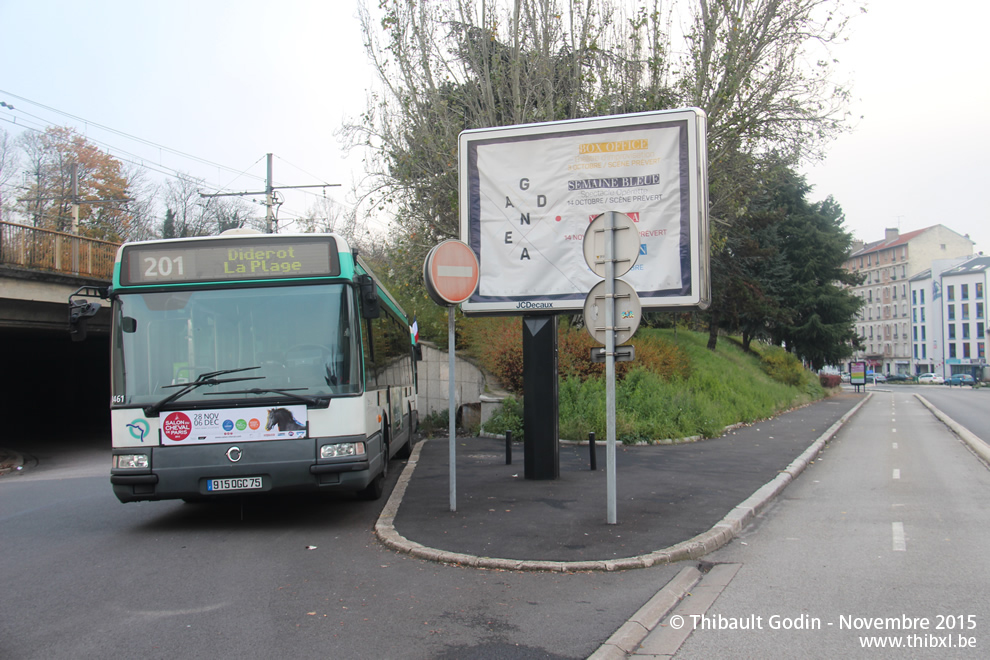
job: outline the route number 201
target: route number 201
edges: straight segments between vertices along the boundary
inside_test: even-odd
[[[146,266],[144,276],[150,278],[162,278],[179,277],[184,275],[183,260],[182,256],[171,258],[163,256],[159,258],[149,257],[145,257],[143,260]]]

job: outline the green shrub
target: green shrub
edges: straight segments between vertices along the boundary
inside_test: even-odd
[[[521,392],[523,387],[523,371],[522,330],[520,317],[497,317],[493,318],[469,319],[465,324],[465,333],[473,355],[479,360],[483,368],[497,378],[501,386],[512,392]]]
[[[512,392],[523,393],[523,369],[522,330],[518,317],[499,317],[468,320],[465,332],[472,353],[480,362],[483,368],[497,378],[503,387]],[[620,362],[616,364],[617,378],[623,378],[633,369],[646,368],[667,379],[688,377],[692,363],[678,345],[657,333],[639,333],[635,339],[636,357],[635,362]],[[573,327],[564,317],[558,325],[558,371],[561,377],[574,377],[585,380],[604,376],[605,364],[591,362],[590,352],[593,347],[599,346],[585,329]]]
[[[770,363],[780,362],[783,371],[791,371],[792,386],[779,382],[767,374],[760,356],[745,352],[737,343],[722,341],[714,352],[706,349],[707,335],[680,330],[675,340],[670,330],[641,329],[634,341],[637,347],[637,360],[630,363],[627,375],[617,382],[616,438],[623,442],[651,442],[695,436],[718,437],[728,425],[740,422],[748,423],[767,418],[791,407],[824,397],[824,392],[816,375],[801,368],[800,362],[780,349],[763,349],[771,355]],[[561,438],[583,440],[590,431],[603,440],[606,436],[605,379],[600,377],[581,378],[562,374],[559,387],[559,424]],[[639,346],[662,342],[675,346],[680,359],[691,367],[672,376],[659,374],[638,362]]]
[[[841,386],[841,378],[839,374],[826,373],[819,376],[822,387],[827,389]]]
[[[427,437],[431,437],[441,431],[444,435],[449,434],[449,409],[442,409],[444,410],[434,411],[425,416],[420,422],[420,431]]]
[[[756,346],[758,352],[746,352],[734,341],[720,341],[715,351],[707,350],[707,333],[642,327],[632,342],[636,347],[636,361],[617,364],[616,438],[623,443],[652,442],[696,436],[718,437],[726,426],[740,422],[751,423],[826,396],[818,375],[804,369],[799,360],[779,347]],[[588,354],[593,343],[584,329],[575,329],[562,321],[559,339],[559,429],[561,439],[583,440],[593,431],[601,442],[607,438],[606,393],[603,365],[592,365]],[[503,319],[483,319],[491,323],[477,325],[471,336],[484,338],[485,344],[472,347],[476,356],[483,351],[494,364],[502,364],[501,378],[516,372],[521,388],[521,329],[517,320],[512,324]],[[516,439],[523,439],[523,403],[508,398],[482,427],[485,432],[503,434],[510,429]],[[518,365],[513,356],[497,354],[515,351],[510,345],[518,340]]]
[[[778,382],[797,387],[803,384],[805,370],[799,359],[791,353],[778,346],[769,346],[762,349],[762,367],[765,373]]]
[[[523,404],[511,397],[504,400],[500,406],[494,411],[492,415],[481,427],[485,432],[502,435],[508,431],[512,432],[514,440],[522,440],[524,436],[523,429]]]

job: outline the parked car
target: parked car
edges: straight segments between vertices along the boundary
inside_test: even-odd
[[[911,380],[909,376],[902,374],[896,373],[898,374],[890,374],[886,376],[887,382],[905,382]]]
[[[956,385],[962,386],[963,385],[974,385],[974,378],[969,374],[962,374],[954,374],[944,381],[944,384],[951,386]]]
[[[871,381],[875,383],[884,383],[888,380],[883,374],[879,373],[872,373],[867,375],[867,381],[869,382]]]
[[[840,375],[840,379],[842,383],[849,383],[851,378],[850,374],[847,372],[842,372]]]
[[[943,377],[934,373],[924,373],[919,376],[918,381],[921,384],[941,384],[945,381]]]

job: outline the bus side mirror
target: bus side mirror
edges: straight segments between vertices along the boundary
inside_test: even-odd
[[[92,303],[87,300],[74,300],[78,296],[91,296],[109,300],[108,288],[102,287],[85,286],[78,289],[69,296],[69,330],[72,341],[82,341],[86,338],[88,319],[96,315],[102,307],[99,303]]]
[[[84,341],[87,335],[87,324],[88,318],[96,315],[99,311],[101,307],[98,303],[92,303],[85,301],[70,301],[69,318],[69,330],[72,341]]]
[[[357,277],[361,298],[362,316],[366,319],[375,319],[379,318],[381,314],[379,297],[378,297],[374,280],[370,275],[364,274]]]

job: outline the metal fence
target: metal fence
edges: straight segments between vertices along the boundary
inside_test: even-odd
[[[119,243],[77,236],[72,234],[6,222],[0,222],[0,264],[38,270],[56,272],[111,280],[114,262]]]

